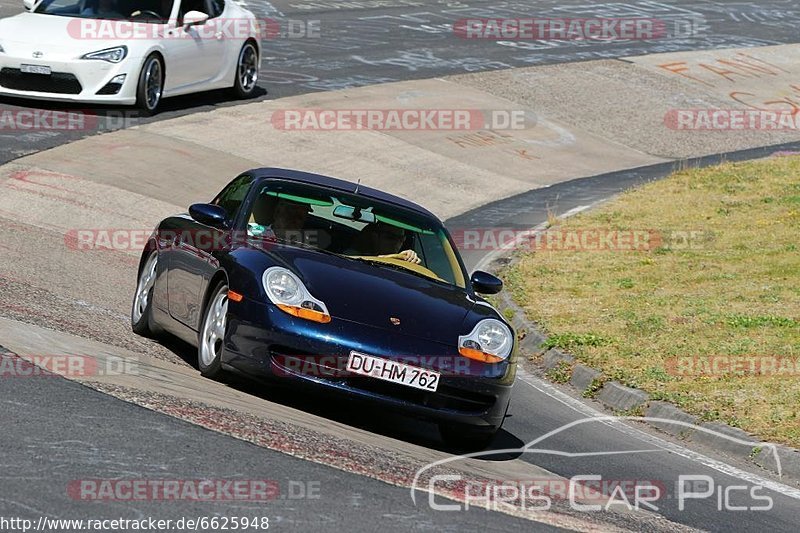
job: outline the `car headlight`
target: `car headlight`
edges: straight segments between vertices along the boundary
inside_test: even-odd
[[[297,317],[321,323],[327,323],[331,321],[331,317],[325,304],[311,295],[300,279],[291,271],[282,267],[271,267],[266,269],[262,277],[263,286],[270,301],[283,311]]]
[[[486,319],[479,322],[468,335],[459,337],[459,353],[467,358],[489,363],[495,363],[500,362],[508,358],[512,351],[514,339],[510,328],[500,321],[495,319]]]
[[[96,52],[88,53],[82,56],[81,59],[88,60],[101,60],[113,63],[119,63],[127,56],[128,52],[127,46],[121,46],[102,50]]]

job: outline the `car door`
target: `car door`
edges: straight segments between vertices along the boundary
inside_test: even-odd
[[[224,252],[229,243],[230,231],[212,227],[201,223],[186,216],[182,227],[179,231],[169,257],[168,289],[169,293],[169,313],[174,319],[195,330],[199,330],[199,323],[201,319],[203,299],[209,282],[220,265],[214,253]],[[252,179],[250,175],[243,175],[231,182],[215,199],[212,203],[223,207],[229,215],[230,220],[234,220],[242,203],[248,194]]]
[[[212,11],[212,3],[206,0],[179,0],[178,14],[175,27],[168,30],[164,43],[167,53],[166,84],[165,88],[168,93],[180,92],[209,81],[218,75],[225,57],[225,49],[228,38],[222,17]],[[202,24],[188,26],[184,24],[184,15],[191,11],[197,11],[208,14],[210,18]]]
[[[207,12],[210,17],[203,31],[208,37],[203,58],[209,68],[208,79],[217,78],[223,70],[227,70],[229,48],[237,47],[236,42],[243,43],[245,38],[238,34],[242,32],[243,26],[239,20],[230,20],[227,12],[225,0],[205,0]],[[231,85],[233,85],[233,78],[231,78]]]

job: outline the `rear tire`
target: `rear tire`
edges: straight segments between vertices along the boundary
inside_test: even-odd
[[[139,76],[137,88],[137,100],[136,105],[140,112],[145,116],[152,116],[157,114],[163,93],[164,79],[165,79],[163,62],[157,54],[151,54],[145,60]]]
[[[256,89],[259,75],[259,60],[258,51],[256,45],[251,42],[246,42],[242,48],[238,57],[233,92],[237,99],[246,99],[252,97]]]
[[[228,287],[226,282],[220,282],[212,292],[205,309],[203,320],[198,339],[198,368],[203,376],[213,379],[219,378],[223,374],[221,356],[224,349],[225,334],[227,321],[228,297],[227,299]]]

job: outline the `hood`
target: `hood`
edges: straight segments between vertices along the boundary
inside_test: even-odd
[[[101,24],[111,25],[115,22],[63,16],[29,13],[23,13],[18,15],[0,20],[0,41],[7,55],[18,57],[31,57],[34,52],[42,52],[41,61],[52,60],[70,60],[87,53],[125,44],[132,45],[120,38],[106,39],[97,37],[108,36],[118,33],[110,29],[103,33]],[[85,37],[86,33],[82,33],[81,24],[91,24],[88,33],[92,38]]]
[[[298,248],[283,247],[276,255],[283,260],[285,266],[299,275],[312,295],[324,302],[333,317],[340,319],[432,341],[455,345],[463,327],[465,317],[475,305],[464,289],[427,279],[413,273],[373,265],[365,262]],[[399,319],[400,325],[391,324],[391,318]]]

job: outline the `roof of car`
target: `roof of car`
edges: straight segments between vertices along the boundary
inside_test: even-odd
[[[269,167],[256,169],[249,171],[255,178],[274,178],[293,181],[334,189],[353,194],[358,184],[344,180],[322,175],[295,170]],[[358,185],[358,195],[389,203],[430,216],[438,220],[434,214],[417,204],[397,196],[363,185]]]

